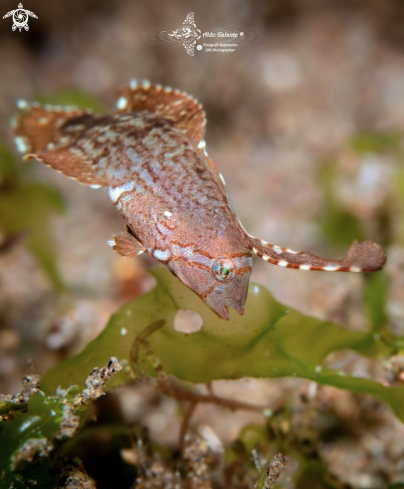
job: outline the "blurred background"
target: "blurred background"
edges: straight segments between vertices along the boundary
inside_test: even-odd
[[[117,88],[135,77],[187,91],[203,104],[208,120],[206,135],[207,151],[224,176],[239,218],[249,233],[274,244],[297,250],[308,250],[329,258],[342,258],[352,239],[371,239],[385,246],[389,257],[374,298],[381,301],[382,319],[395,334],[404,335],[404,3],[398,0],[251,0],[218,0],[61,1],[25,0],[23,6],[39,17],[29,19],[29,31],[12,31],[12,18],[0,20],[0,130],[1,154],[0,177],[0,393],[18,392],[30,357],[38,374],[79,351],[102,330],[110,315],[123,303],[150,289],[154,282],[145,269],[155,264],[146,256],[123,261],[105,242],[124,225],[103,189],[92,190],[34,161],[23,162],[14,145],[10,122],[18,98],[66,104],[83,104],[101,111],[114,111]],[[295,271],[272,266],[255,258],[252,281],[265,285],[279,301],[312,316],[331,320],[347,328],[364,331],[371,325],[362,292],[367,277],[357,274],[339,274]],[[396,458],[404,455],[403,428],[386,407],[379,408],[384,431],[370,454],[357,449],[358,440],[347,442],[338,454],[332,446],[324,454],[342,480],[358,487],[385,487],[386,477],[380,467],[371,466],[372,457],[381,456],[384,464],[390,463],[385,446],[394,442]],[[148,42],[148,32],[164,25],[181,25],[189,11],[195,13],[195,24],[203,32],[233,23],[259,32],[259,39],[230,53],[197,52],[191,58],[183,47],[171,48]],[[175,400],[163,398],[151,390],[126,388],[111,396],[128,423],[141,422],[162,442],[175,446],[181,413]],[[246,381],[218,383],[218,393],[243,400],[280,404],[282,399],[299,395],[310,387],[307,381],[288,379],[281,381]],[[195,423],[209,423],[224,444],[232,441],[247,420],[263,421],[261,414],[229,413],[205,405],[195,412]],[[329,364],[372,379],[383,374],[372,363],[349,353],[329,358]],[[360,402],[347,393],[324,387],[323,393],[349,423],[361,418]],[[384,469],[394,480],[404,474],[404,465],[396,460],[394,468]],[[0,16],[16,8],[18,0],[0,0]],[[364,447],[372,441],[360,439]]]

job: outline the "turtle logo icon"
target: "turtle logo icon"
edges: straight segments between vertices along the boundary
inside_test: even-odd
[[[183,24],[183,26],[173,31],[168,33],[168,35],[174,37],[182,43],[187,52],[190,56],[194,56],[194,47],[197,41],[201,36],[201,30],[197,29],[196,25],[194,21],[194,13],[192,12],[187,15],[187,16]]]
[[[28,17],[38,18],[34,13],[28,10],[24,9],[22,3],[18,3],[18,9],[10,11],[3,16],[3,19],[7,18],[12,16],[13,20],[13,24],[12,29],[14,31],[18,28],[20,32],[23,27],[27,31],[29,30],[28,21]]]

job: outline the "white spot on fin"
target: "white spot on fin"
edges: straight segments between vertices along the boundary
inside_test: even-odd
[[[126,107],[128,103],[127,99],[125,97],[121,96],[118,100],[116,105],[117,109],[122,109],[126,108]]]
[[[115,241],[113,240],[109,240],[108,239],[107,244],[112,247],[113,246],[115,245]]]
[[[91,184],[90,186],[91,188],[96,189],[101,188],[101,185],[95,184]]]
[[[336,266],[326,266],[328,267],[324,267],[323,270],[328,271],[335,271],[340,267]]]
[[[225,185],[226,185],[224,178],[220,172],[219,175],[219,176],[224,186]]]
[[[19,99],[16,104],[19,109],[24,110],[28,110],[30,106],[30,105],[27,101],[20,99]]]
[[[30,147],[28,140],[24,137],[20,136],[19,137],[15,137],[14,140],[17,147],[17,150],[21,153],[25,153],[29,151]]]
[[[280,261],[276,264],[279,266],[285,267],[289,264],[285,261]]]

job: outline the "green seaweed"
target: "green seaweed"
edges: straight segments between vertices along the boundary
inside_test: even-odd
[[[49,441],[57,435],[63,418],[63,407],[67,398],[72,398],[77,389],[72,389],[67,397],[57,396],[46,396],[41,392],[35,393],[24,406],[19,406],[19,411],[15,412],[13,418],[1,422],[0,441],[0,488],[13,487],[17,489],[31,487],[47,488],[52,487],[56,474],[48,472],[52,465],[48,456],[40,456],[36,455],[33,464],[24,460],[16,461],[16,455],[23,446],[36,440],[47,439],[55,448],[58,444],[57,440]],[[84,419],[85,410],[78,414]]]
[[[6,237],[21,235],[25,246],[30,250],[54,285],[60,291],[64,286],[57,267],[53,243],[49,228],[51,214],[64,212],[64,205],[61,196],[54,188],[37,182],[31,174],[29,168],[24,167],[25,178],[17,178],[18,165],[13,156],[4,144],[0,144],[0,228]]]
[[[112,354],[121,362],[130,364],[130,350],[135,337],[150,324],[163,319],[166,325],[148,338],[166,372],[182,380],[197,383],[203,383],[219,379],[236,379],[244,376],[272,378],[291,376],[306,378],[321,384],[371,395],[390,405],[397,416],[404,421],[404,387],[387,387],[377,382],[348,375],[322,367],[324,360],[330,352],[349,349],[372,358],[387,356],[392,352],[391,337],[387,341],[373,332],[361,332],[349,331],[330,322],[308,317],[294,310],[289,310],[274,300],[268,289],[251,283],[244,317],[233,312],[229,323],[216,316],[188,289],[164,268],[157,268],[151,272],[157,281],[157,286],[148,293],[137,298],[121,308],[111,318],[104,331],[79,354],[48,371],[41,380],[41,388],[46,392],[52,392],[59,385],[64,388],[84,382],[87,370],[95,365],[103,365]],[[198,312],[203,320],[203,328],[198,332],[189,335],[175,331],[174,318],[179,309],[188,309]],[[130,379],[127,371],[122,370],[107,384],[107,390]],[[141,357],[141,366],[148,375],[156,375],[146,357]]]
[[[335,246],[345,248],[351,244],[353,240],[363,241],[365,238],[360,220],[348,210],[341,207],[335,195],[334,189],[336,173],[336,165],[334,161],[328,161],[319,170],[317,177],[320,186],[323,190],[324,196],[318,221],[321,231],[326,239]]]
[[[356,152],[360,154],[379,153],[392,153],[390,152],[399,153],[401,150],[402,138],[402,134],[391,132],[382,132],[378,133],[360,133],[352,137],[350,147]]]
[[[368,316],[372,331],[376,333],[384,331],[386,329],[388,322],[388,318],[385,310],[388,290],[388,283],[386,273],[383,271],[373,274],[368,274],[364,276],[363,300]]]

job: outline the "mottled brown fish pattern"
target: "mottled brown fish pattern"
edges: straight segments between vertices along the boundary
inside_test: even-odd
[[[247,296],[253,253],[269,263],[285,267],[307,270],[366,272],[379,270],[384,265],[386,258],[382,247],[370,241],[352,243],[343,260],[326,260],[307,252],[296,252],[253,237],[243,229],[230,203],[224,180],[207,154],[203,137],[206,118],[201,106],[194,98],[178,90],[143,82],[132,81],[129,85],[122,88],[117,103],[117,113],[110,115],[95,115],[79,108],[42,105],[18,101],[20,112],[14,123],[17,148],[29,158],[35,158],[63,173],[93,187],[108,186],[108,196],[121,214],[127,225],[126,232],[116,235],[111,243],[113,250],[125,257],[129,257],[146,252],[167,266],[169,270],[194,292],[221,318],[229,319],[228,306],[232,307],[242,314]]]

